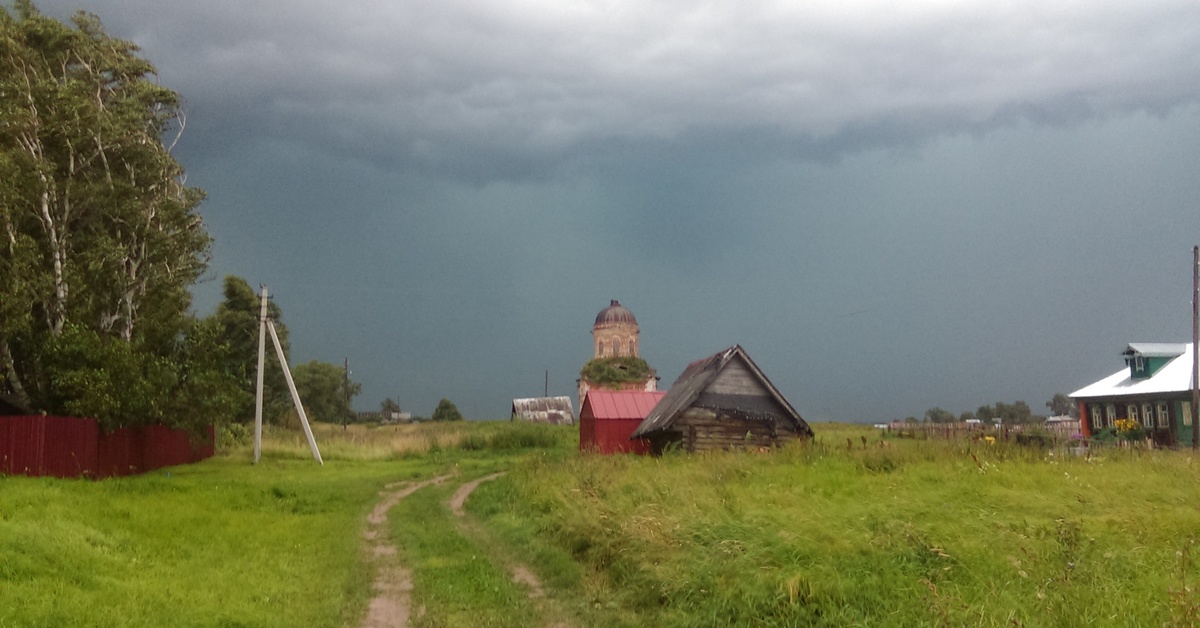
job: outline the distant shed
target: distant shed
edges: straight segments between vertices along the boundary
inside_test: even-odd
[[[551,397],[516,399],[512,400],[511,415],[512,421],[520,420],[537,423],[543,423],[559,425],[575,425],[575,417],[571,399],[567,396],[559,396]]]
[[[649,441],[641,439],[631,439],[631,435],[666,393],[655,391],[613,391],[593,389],[587,391],[580,413],[580,450],[607,454],[628,452],[647,455],[651,450]]]
[[[690,364],[667,392],[665,396],[630,436],[648,439],[656,456],[674,443],[689,452],[717,449],[773,447],[788,439],[813,437],[811,428],[768,379],[739,344]]]

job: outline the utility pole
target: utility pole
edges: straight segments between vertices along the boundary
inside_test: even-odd
[[[258,343],[256,393],[254,443],[254,464],[258,463],[260,458],[261,450],[263,400],[266,326],[268,309],[268,291],[266,285],[260,285],[261,290]]]
[[[544,397],[549,397],[548,392],[548,370],[547,368],[545,372],[544,387]]]
[[[348,357],[344,357],[344,377],[343,388],[345,403],[345,408],[346,412],[343,413],[343,418],[342,423],[344,432],[347,428],[347,415],[350,411],[349,371],[348,362]]]
[[[258,368],[254,449],[254,463],[258,462],[261,450],[263,379],[263,370],[265,347],[265,334],[269,333],[296,411],[303,428],[314,459],[323,466],[323,462],[304,409],[295,386],[286,357],[273,322],[268,315],[267,303],[269,298],[267,287],[263,285],[261,291]]]
[[[1194,246],[1193,251],[1193,330],[1192,347],[1193,359],[1191,400],[1192,446],[1194,450],[1200,450],[1200,246]]]

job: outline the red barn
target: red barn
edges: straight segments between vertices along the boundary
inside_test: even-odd
[[[666,392],[614,391],[592,389],[587,391],[580,413],[580,451],[593,451],[604,454],[627,452],[646,454],[650,452],[650,442],[640,439],[632,440],[629,438]]]

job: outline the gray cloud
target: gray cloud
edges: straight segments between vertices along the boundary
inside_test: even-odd
[[[502,418],[512,397],[539,394],[548,369],[552,393],[568,394],[590,347],[589,321],[613,297],[632,307],[643,327],[643,351],[668,384],[688,361],[741,342],[806,417],[886,420],[940,405],[957,411],[1000,400],[1024,399],[1034,406],[1110,372],[1123,341],[1180,341],[1187,327],[1190,248],[1200,230],[1200,178],[1200,4],[1193,1],[958,3],[437,2],[151,2],[147,0],[52,0],[38,4],[60,17],[82,1],[114,34],[140,42],[164,82],[187,98],[190,122],[179,152],[193,182],[210,192],[202,211],[216,239],[213,276],[231,272],[271,286],[283,307],[297,361],[349,359],[364,388],[362,408],[398,394],[405,406],[427,415],[444,395],[474,418]],[[196,289],[202,310],[216,302],[217,281]]]
[[[142,43],[170,85],[183,88],[193,107],[210,119],[238,126],[242,137],[283,137],[385,165],[404,164],[481,179],[519,177],[590,150],[599,143],[642,144],[748,131],[773,136],[801,154],[846,151],[893,135],[908,140],[1007,124],[1021,118],[1062,123],[1141,110],[1164,111],[1200,96],[1200,4],[1180,1],[1041,3],[838,3],[516,2],[476,3],[310,2],[281,5],[266,2],[110,3],[97,0],[87,8],[100,12],[113,30]]]

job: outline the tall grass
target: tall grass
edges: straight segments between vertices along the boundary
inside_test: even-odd
[[[323,458],[329,460],[392,460],[445,450],[498,451],[540,448],[564,450],[574,447],[578,441],[577,429],[571,426],[558,426],[520,422],[462,422],[429,423],[373,426],[357,425],[342,426],[328,423],[313,423],[313,434]],[[290,458],[309,458],[311,454],[305,435],[299,430],[265,426],[264,431],[263,455]],[[226,453],[245,456],[249,450],[249,437],[245,436]]]
[[[1194,624],[1197,620],[1195,582],[1200,576],[1195,544],[1200,531],[1200,465],[1186,452],[1106,450],[1089,458],[982,441],[884,441],[867,428],[821,425],[818,441],[767,454],[735,452],[646,458],[623,456],[580,456],[557,461],[535,459],[494,486],[483,486],[479,513],[510,530],[530,530],[586,566],[581,586],[599,596],[596,603],[629,608],[638,623],[673,625],[965,625]]]

